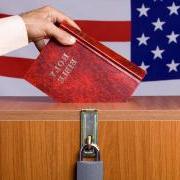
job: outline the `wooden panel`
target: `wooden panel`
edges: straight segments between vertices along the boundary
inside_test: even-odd
[[[55,122],[0,122],[0,147],[1,151],[0,166],[0,171],[1,179],[6,180],[44,180],[69,179],[73,179],[74,169],[74,165],[77,159],[77,154],[79,146],[79,138],[78,123],[68,122],[70,123],[62,122],[59,123]]]
[[[99,109],[99,141],[102,157],[105,167],[105,180],[179,180],[180,174],[180,144],[179,140],[180,134],[180,97],[137,97],[131,98],[127,103],[109,104],[56,104],[46,98],[7,98],[0,98],[0,180],[71,180],[75,179],[75,165],[78,158],[80,139],[80,120],[79,122],[80,109],[86,107],[93,107]]]
[[[100,145],[102,153],[102,158],[105,164],[105,180],[125,180],[165,180],[179,180],[180,174],[180,145],[179,141],[180,133],[180,122],[176,121],[165,121],[167,122],[159,121],[124,121],[112,122],[104,121],[100,123]],[[34,122],[0,122],[0,179],[5,180],[52,180],[65,179],[69,180],[74,179],[75,163],[78,157],[79,143],[79,124],[77,121],[71,122],[66,121],[52,122]]]

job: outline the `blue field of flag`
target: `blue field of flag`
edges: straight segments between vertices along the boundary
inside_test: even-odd
[[[140,66],[147,71],[147,75],[143,81],[167,80],[176,79],[180,79],[180,1],[178,0],[132,0],[131,14],[132,18],[132,29],[131,52],[131,60],[139,66]]]

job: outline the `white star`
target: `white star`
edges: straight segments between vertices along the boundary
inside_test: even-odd
[[[139,42],[139,44],[137,45],[141,46],[142,44],[147,45],[147,40],[151,39],[149,38],[151,37],[146,37],[143,32],[142,36],[137,38],[137,39]]]
[[[146,63],[142,62],[140,68],[141,68],[145,71],[147,72],[147,70],[150,66],[151,65],[146,65],[144,64]]]
[[[163,30],[163,27],[162,27],[166,22],[160,20],[160,18],[158,18],[157,21],[152,23],[155,27],[154,30],[155,31],[159,29],[159,30]]]
[[[166,36],[169,40],[168,44],[169,42],[169,44],[173,42],[176,43],[177,43],[177,38],[178,38],[180,34],[175,34],[173,30],[171,34]]]
[[[173,1],[172,6],[169,6],[167,7],[170,11],[169,15],[175,14],[178,15],[178,10],[180,7],[180,6],[176,6],[176,5]]]
[[[143,16],[143,15],[147,17],[148,16],[147,12],[151,9],[147,7],[147,9],[143,3],[141,7],[142,8],[137,8],[137,11],[141,12],[139,13],[139,17]]]
[[[163,50],[161,50],[158,45],[156,48],[157,49],[150,51],[154,54],[154,58],[153,59],[159,58],[162,59],[162,53],[166,50],[161,49]]]
[[[173,59],[170,64],[166,64],[169,68],[169,72],[175,71],[176,73],[178,71],[177,68],[180,64],[180,63],[175,63],[175,61]]]

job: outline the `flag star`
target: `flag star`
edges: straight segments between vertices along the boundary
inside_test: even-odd
[[[175,63],[175,61],[173,59],[170,64],[166,64],[169,68],[169,72],[175,71],[176,73],[178,70],[177,68],[180,64],[180,63]]]
[[[157,49],[150,51],[154,54],[154,58],[152,59],[157,59],[158,58],[162,59],[162,53],[166,50],[161,49],[163,50],[161,50],[158,45],[156,48]]]
[[[137,8],[137,11],[139,11],[139,17],[146,16],[147,17],[148,16],[147,12],[151,9],[147,7],[146,8],[144,4],[142,4],[141,8]]]
[[[167,7],[170,11],[169,15],[173,15],[174,14],[178,15],[178,10],[180,7],[180,6],[176,6],[176,5],[173,1],[172,6],[169,6]]]
[[[169,40],[168,44],[169,42],[169,44],[173,42],[176,43],[177,43],[177,38],[178,38],[180,34],[175,34],[173,30],[171,34],[166,36]]]
[[[143,32],[142,36],[137,38],[137,39],[139,42],[138,46],[139,45],[140,46],[144,44],[145,45],[147,45],[147,41],[151,38],[150,37],[146,37],[144,33]]]
[[[163,26],[166,22],[160,20],[160,18],[158,18],[157,21],[152,23],[155,27],[154,30],[155,31],[159,29],[159,30],[163,30]]]
[[[147,69],[151,66],[149,65],[145,65],[144,61],[143,63],[142,61],[141,66],[138,66],[141,68],[145,71],[147,72]]]

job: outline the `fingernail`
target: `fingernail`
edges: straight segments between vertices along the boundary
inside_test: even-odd
[[[74,44],[76,42],[76,38],[72,36],[70,36],[69,41],[70,44]]]

